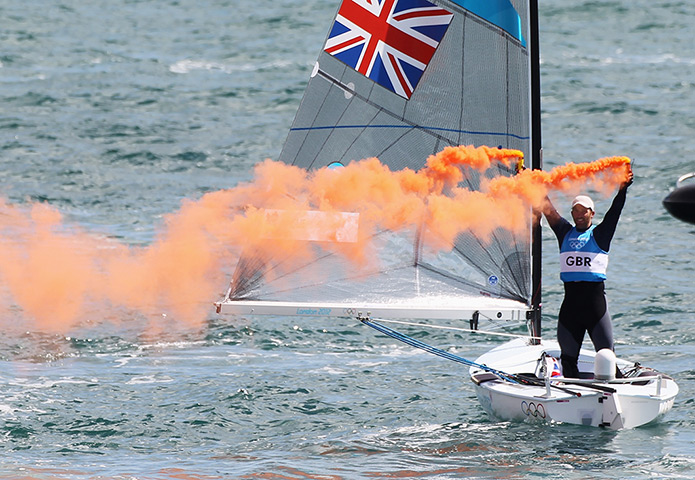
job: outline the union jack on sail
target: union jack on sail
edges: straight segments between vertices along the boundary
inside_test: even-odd
[[[406,98],[410,98],[422,75],[444,35],[453,17],[450,12],[426,0],[343,0],[324,49],[328,53],[384,87]]]

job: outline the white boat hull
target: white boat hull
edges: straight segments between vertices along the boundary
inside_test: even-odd
[[[669,377],[648,369],[640,370],[642,376],[606,381],[565,379],[561,377],[539,376],[533,384],[514,383],[500,378],[479,367],[471,367],[470,372],[480,403],[490,415],[503,420],[516,420],[536,422],[555,422],[602,427],[613,429],[632,428],[652,422],[670,410],[678,392],[678,385]],[[481,356],[474,362],[509,374],[538,374],[543,353],[552,357],[559,358],[560,349],[557,343],[545,341],[538,345],[531,345],[526,340],[518,339],[500,346]],[[580,372],[593,375],[594,352],[582,350],[579,364]],[[634,368],[633,363],[617,360],[617,365],[623,372]]]

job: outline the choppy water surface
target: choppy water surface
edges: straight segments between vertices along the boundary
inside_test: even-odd
[[[64,479],[369,478],[692,478],[695,467],[695,421],[693,417],[695,337],[692,252],[695,228],[672,219],[660,204],[679,175],[692,170],[695,49],[692,40],[695,4],[687,1],[622,0],[613,2],[541,0],[545,167],[624,154],[636,159],[636,175],[611,253],[609,297],[620,354],[674,375],[682,389],[674,408],[660,423],[629,431],[613,432],[570,426],[539,426],[491,421],[479,407],[465,369],[392,342],[353,322],[332,320],[218,318],[211,309],[208,321],[194,327],[169,323],[165,316],[93,311],[90,322],[66,334],[40,330],[22,322],[3,322],[4,334],[0,342],[0,478]],[[135,246],[151,243],[166,214],[176,211],[182,201],[250,179],[254,163],[277,156],[337,4],[333,0],[235,2],[227,0],[49,2],[12,0],[1,5],[0,59],[0,196],[13,203],[48,202],[78,226]],[[552,335],[561,296],[553,235],[545,231],[545,333]],[[472,358],[496,344],[491,340],[447,332],[420,332],[422,339]],[[608,207],[610,198],[597,201],[599,213]],[[6,311],[5,319],[22,318],[16,311]],[[558,207],[567,210],[566,199],[558,199]]]

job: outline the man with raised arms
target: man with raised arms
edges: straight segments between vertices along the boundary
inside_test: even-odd
[[[631,168],[627,178],[622,184],[602,222],[597,225],[592,224],[595,211],[593,202],[588,196],[580,195],[573,200],[571,210],[574,226],[559,214],[546,196],[543,212],[558,240],[560,249],[560,277],[564,284],[565,295],[559,312],[557,336],[561,349],[561,363],[564,376],[574,378],[579,376],[577,363],[581,346],[585,333],[588,332],[596,351],[606,348],[613,350],[614,346],[611,319],[607,306],[604,284],[608,259],[608,253],[626,198],[627,189],[634,179]]]

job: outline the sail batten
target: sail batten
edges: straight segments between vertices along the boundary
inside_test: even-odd
[[[417,128],[425,131],[436,132],[443,132],[470,135],[480,135],[506,137],[510,137],[521,140],[528,140],[529,136],[523,136],[512,133],[508,133],[485,131],[464,130],[442,127],[423,125],[404,125],[372,124],[367,123],[361,124],[331,126],[325,125],[321,126],[301,127],[292,127],[291,131],[335,130],[353,129],[362,130],[373,128],[374,129],[394,129],[409,130]],[[449,140],[445,137],[441,136],[440,139]]]

